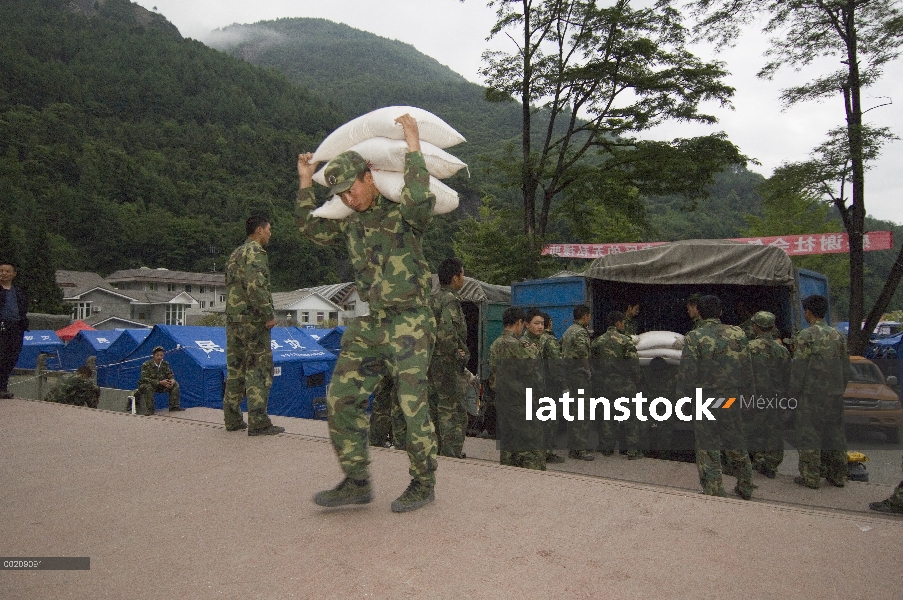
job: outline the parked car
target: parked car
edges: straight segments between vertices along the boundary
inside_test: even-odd
[[[876,364],[862,356],[852,356],[850,360],[850,376],[844,396],[844,413],[846,425],[880,430],[885,433],[889,443],[900,444],[900,429],[903,424],[903,407],[897,394],[888,385],[897,385],[897,377],[891,376],[886,379]]]

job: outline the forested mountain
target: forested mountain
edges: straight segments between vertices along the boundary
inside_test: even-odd
[[[462,209],[438,219],[426,238],[427,257],[434,265],[451,251],[451,241],[465,213],[474,214],[481,198],[491,194],[500,205],[516,203],[516,191],[505,187],[500,172],[482,159],[519,151],[520,109],[516,103],[493,104],[483,100],[483,90],[410,46],[323,20],[289,19],[225,28],[211,42],[228,53],[183,38],[165,18],[123,0],[0,0],[0,254],[13,255],[25,266],[21,274],[57,268],[109,271],[143,266],[202,271],[222,267],[228,252],[244,238],[243,221],[252,210],[266,211],[275,222],[269,257],[277,290],[350,279],[343,262],[344,250],[315,247],[299,237],[291,215],[297,181],[294,163],[298,151],[314,149],[328,132],[352,117],[384,105],[410,104],[434,111],[463,133],[469,141],[450,150],[471,165],[471,179],[461,172],[448,182],[462,195]],[[759,175],[739,167],[719,176],[710,198],[701,200],[692,212],[683,198],[647,198],[643,240],[738,236],[745,227],[744,213],[760,211]],[[876,259],[875,282],[889,267]]]
[[[243,221],[251,210],[264,210],[275,219],[273,270],[281,288],[337,280],[336,261],[332,251],[314,250],[295,233],[291,212],[297,177],[293,166],[299,148],[312,147],[344,120],[340,112],[273,71],[259,68],[182,37],[170,23],[124,0],[72,4],[67,0],[3,0],[0,17],[0,197],[13,243],[26,256],[30,242],[46,232],[54,264],[60,268],[95,270],[105,274],[117,269],[145,266],[208,271],[214,263],[223,266],[225,255],[244,238]]]

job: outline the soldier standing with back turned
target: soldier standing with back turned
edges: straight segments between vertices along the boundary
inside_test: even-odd
[[[462,458],[467,422],[467,413],[464,403],[464,369],[469,357],[467,345],[467,328],[460,302],[455,294],[464,285],[464,271],[462,262],[456,258],[449,258],[440,263],[437,272],[441,288],[430,296],[430,303],[437,325],[437,336],[429,368],[429,401],[431,417],[435,424],[439,455]]]
[[[228,431],[248,429],[248,436],[273,435],[283,432],[285,428],[273,425],[267,413],[268,398],[272,380],[273,365],[270,332],[276,323],[272,302],[267,254],[264,248],[271,236],[271,226],[267,218],[252,215],[246,222],[247,240],[230,254],[226,267],[227,302],[226,306],[227,362],[228,370],[223,404],[225,425]],[[240,406],[242,398],[246,396],[248,406],[248,424],[243,421]]]
[[[712,295],[699,297],[698,310],[703,322],[686,335],[682,353],[680,372],[682,396],[694,397],[698,387],[706,397],[738,398],[752,386],[752,373],[746,335],[739,327],[724,324],[719,320],[722,313],[720,299]],[[722,481],[722,450],[726,455],[730,469],[738,477],[734,492],[744,499],[750,499],[752,494],[751,463],[743,435],[740,413],[741,405],[736,401],[728,408],[714,410],[715,421],[703,419],[693,421],[696,440],[696,461],[701,485],[706,495],[726,496]]]
[[[608,398],[613,402],[619,397],[633,398],[637,393],[637,385],[640,380],[640,364],[637,350],[631,336],[625,333],[625,313],[614,311],[607,315],[607,331],[595,339],[591,346],[591,355],[598,370],[594,375],[594,381],[597,389],[601,388],[604,397]],[[626,444],[626,453],[629,460],[641,459],[644,455],[640,447],[641,437],[641,424],[635,415],[623,424]],[[612,422],[602,420],[600,424],[600,445],[606,453],[614,449],[617,429]],[[599,381],[595,381],[597,374]]]
[[[814,489],[818,489],[822,476],[835,487],[844,487],[848,471],[843,415],[843,398],[849,374],[849,362],[845,337],[825,322],[828,306],[827,299],[819,295],[812,295],[803,300],[804,317],[810,325],[794,338],[794,353],[792,362],[790,392],[799,402],[796,414],[797,444],[799,455],[799,476],[794,479],[797,484]]]
[[[563,361],[569,371],[565,377],[567,386],[572,397],[577,397],[581,392],[590,393],[591,374],[589,361],[591,344],[589,326],[591,319],[591,311],[587,305],[578,305],[573,310],[573,323],[563,334],[561,343],[562,357],[569,360]],[[569,436],[569,457],[580,460],[591,461],[595,459],[594,455],[589,451],[588,430],[588,421],[575,421],[571,424]]]

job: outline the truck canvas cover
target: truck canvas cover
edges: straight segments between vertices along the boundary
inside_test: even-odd
[[[582,275],[588,278],[619,282],[653,285],[707,285],[778,286],[794,287],[794,271],[790,258],[784,251],[776,247],[755,245],[721,240],[685,240],[621,254],[614,254],[596,259]]]

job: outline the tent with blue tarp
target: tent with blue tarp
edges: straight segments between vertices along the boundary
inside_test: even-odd
[[[332,329],[325,337],[320,340],[320,344],[329,351],[338,354],[341,346],[341,339],[346,327],[344,326],[339,326]]]
[[[120,374],[121,389],[136,389],[142,364],[151,358],[153,348],[160,345],[166,350],[164,360],[170,363],[181,390],[181,407],[188,408],[200,406],[221,409],[226,373],[226,341],[225,328],[157,325],[140,345],[121,363]],[[325,388],[330,380],[335,358],[299,329],[294,328],[274,328],[271,334],[275,373],[268,406],[268,414],[307,418],[313,418],[312,398],[325,396]],[[155,407],[160,410],[168,406],[167,394],[156,394]]]
[[[127,386],[119,386],[119,379],[120,363],[146,339],[151,332],[150,327],[140,329],[129,329],[119,330],[120,333],[113,343],[107,348],[106,353],[107,364],[98,366],[98,385],[104,387],[126,389]]]
[[[150,333],[125,359],[120,365],[119,374],[120,389],[137,389],[142,364],[152,358],[152,349],[159,345],[165,349],[164,359],[169,363],[180,386],[181,404],[183,408],[199,407],[222,408],[222,399],[226,370],[226,336],[224,327],[156,325]],[[161,409],[169,406],[166,393],[156,394],[155,408]]]
[[[52,355],[47,358],[47,368],[53,370],[60,370],[59,352],[64,348],[64,344],[54,330],[34,330],[25,332],[23,336],[23,346],[15,366],[18,369],[35,369],[38,356],[42,353],[48,353]]]
[[[903,372],[901,372],[901,352],[903,352],[903,333],[893,336],[870,342],[864,354],[866,358],[873,360],[879,367],[886,376],[894,375],[898,378],[898,382],[903,382]]]
[[[271,345],[274,363],[274,375],[269,399],[268,410],[269,414],[305,418],[314,418],[314,398],[325,397],[336,360],[335,355],[325,349],[309,334],[309,330],[296,327],[278,327],[271,330]]]
[[[96,356],[96,366],[104,365],[110,362],[107,357],[106,351],[122,331],[82,330],[73,337],[60,352],[60,359],[62,370],[69,371],[74,371],[84,364],[90,356]]]
[[[341,337],[345,330],[345,325],[328,329],[309,327],[299,327],[299,329],[313,338],[317,343],[328,351],[334,354],[339,354]]]

